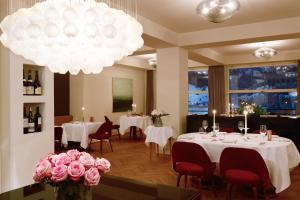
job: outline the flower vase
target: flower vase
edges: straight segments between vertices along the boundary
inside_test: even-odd
[[[154,116],[153,125],[156,127],[162,127],[163,125],[163,123],[161,117],[156,116],[155,118]]]
[[[92,200],[92,192],[90,187],[79,183],[68,183],[64,184],[61,184],[55,187],[56,200]]]

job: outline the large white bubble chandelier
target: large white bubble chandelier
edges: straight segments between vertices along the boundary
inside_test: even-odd
[[[135,18],[121,10],[110,7],[105,3],[92,0],[44,0],[46,1],[35,3],[31,8],[22,8],[11,15],[9,15],[1,22],[0,27],[2,31],[0,38],[1,42],[14,53],[34,62],[38,65],[43,66],[47,66],[52,72],[65,73],[68,71],[72,74],[77,74],[82,70],[85,74],[94,73],[100,73],[104,67],[112,66],[117,61],[131,54],[144,45],[142,37],[143,29],[141,25]]]
[[[238,0],[202,0],[198,6],[197,9],[198,16],[199,15],[211,22],[218,23],[222,22],[232,17],[235,12],[240,9],[240,4]]]

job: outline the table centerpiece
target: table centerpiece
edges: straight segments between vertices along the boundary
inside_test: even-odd
[[[151,112],[151,116],[153,124],[156,127],[162,127],[163,125],[163,123],[161,117],[170,115],[166,113],[165,113],[162,111],[158,109],[155,109]]]
[[[66,152],[67,153],[54,154],[50,154],[43,158],[38,161],[35,171],[33,175],[33,179],[35,183],[42,183],[49,184],[54,187],[56,196],[56,200],[91,200],[91,186],[95,186],[99,184],[101,176],[100,174],[106,173],[110,171],[110,162],[104,158],[98,158],[94,159],[89,153],[83,152],[74,149]]]

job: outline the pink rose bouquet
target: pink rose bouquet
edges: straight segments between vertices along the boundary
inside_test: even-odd
[[[43,182],[48,183],[55,185],[62,183],[70,182],[77,183],[83,183],[87,186],[91,186],[98,185],[101,177],[100,173],[106,173],[110,171],[110,167],[111,165],[109,161],[103,158],[98,158],[94,159],[89,153],[84,152],[80,152],[74,149],[75,150],[70,150],[65,153],[57,154],[50,154],[48,155],[37,163],[35,171],[33,175],[33,180],[37,183]]]

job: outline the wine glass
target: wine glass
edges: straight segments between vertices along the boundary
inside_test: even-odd
[[[260,132],[259,130],[261,137],[262,135],[262,137],[266,135],[267,131],[267,126],[265,125],[260,125]]]
[[[205,134],[206,132],[206,130],[208,126],[208,121],[207,120],[203,120],[202,123],[202,129],[203,127]]]
[[[242,121],[238,121],[238,128],[242,134],[242,130],[246,127],[244,127],[244,122]]]
[[[218,133],[219,131],[219,123],[215,123],[215,132]]]

